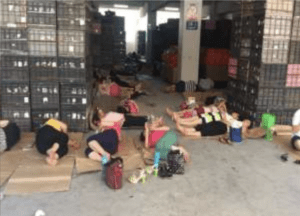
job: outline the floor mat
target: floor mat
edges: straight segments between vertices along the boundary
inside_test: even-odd
[[[69,190],[71,179],[72,172],[74,165],[74,158],[68,157],[63,158],[59,160],[58,164],[54,167],[49,166],[46,162],[44,157],[38,153],[34,148],[30,151],[25,152],[26,156],[22,163],[16,170],[9,180],[7,186],[5,190],[5,194],[9,195],[18,194],[28,194],[42,192],[50,192],[65,191]]]
[[[284,151],[284,153],[288,153],[292,158],[296,160],[300,160],[300,152],[295,150],[291,147],[291,135],[286,135],[284,136],[275,136],[273,142],[277,144],[282,151]]]

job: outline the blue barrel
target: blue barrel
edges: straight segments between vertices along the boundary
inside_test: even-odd
[[[242,128],[234,128],[230,127],[230,140],[234,142],[238,142],[238,143],[242,142]]]

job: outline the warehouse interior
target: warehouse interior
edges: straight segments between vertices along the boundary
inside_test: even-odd
[[[300,0],[159,0],[155,1],[147,0],[0,0],[0,215],[44,216],[119,215],[224,215],[266,216],[299,215],[300,169]],[[107,142],[111,146],[116,144],[115,150],[106,149],[104,135],[108,131],[112,132]],[[54,139],[54,135],[42,134],[45,128],[64,135]],[[164,131],[158,139],[148,135],[155,131]],[[225,131],[217,133],[220,129],[215,122],[224,125]],[[63,153],[59,153],[62,145],[68,147]],[[103,126],[106,121],[113,125]],[[51,151],[57,145],[58,149]]]

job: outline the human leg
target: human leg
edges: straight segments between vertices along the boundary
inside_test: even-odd
[[[295,150],[300,151],[300,137],[296,136],[293,136],[292,140],[291,141],[292,146]]]
[[[90,148],[88,148],[90,147],[86,148],[85,153],[87,157],[93,160],[101,162],[102,160],[102,156],[98,153],[94,151]]]
[[[194,117],[184,119],[180,118],[175,118],[176,123],[180,123],[178,124],[183,125],[189,127],[193,127],[199,124],[202,124],[203,120],[202,122],[202,119],[196,116]]]
[[[177,123],[176,126],[176,127],[180,133],[181,132],[184,136],[189,136],[200,137],[202,136],[200,131],[196,131],[196,129],[194,128],[188,128],[184,127]]]

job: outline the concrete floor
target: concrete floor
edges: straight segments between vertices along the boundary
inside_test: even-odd
[[[289,161],[284,164],[279,158],[282,153],[274,144],[261,140],[244,141],[242,145],[225,146],[212,139],[192,140],[180,136],[180,143],[185,145],[191,154],[192,163],[186,166],[186,173],[181,176],[175,176],[170,179],[163,179],[152,177],[144,184],[132,185],[125,181],[123,189],[116,191],[110,190],[100,179],[101,173],[86,174],[74,177],[72,181],[70,191],[58,193],[37,194],[25,196],[7,196],[1,202],[1,216],[33,216],[37,208],[45,211],[47,216],[92,216],[96,215],[107,216],[140,216],[166,215],[190,216],[194,215],[217,216],[284,216],[299,216],[300,184],[300,166]],[[178,105],[183,98],[179,95],[160,94],[158,95],[139,98],[138,103],[156,103],[156,107],[146,107],[146,112],[152,112],[158,115],[165,115],[164,107]],[[166,121],[173,129],[175,125],[166,116]],[[135,130],[128,133],[136,136],[141,131]],[[158,80],[155,85],[156,90],[161,85]],[[153,92],[158,94],[158,89]]]

